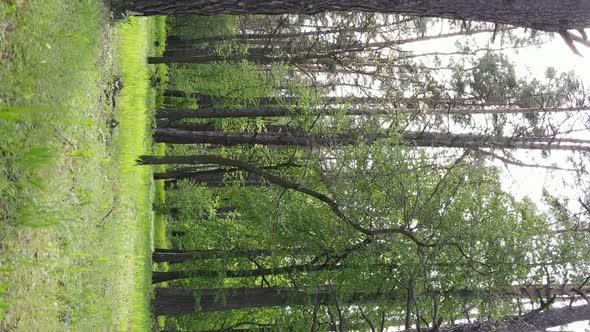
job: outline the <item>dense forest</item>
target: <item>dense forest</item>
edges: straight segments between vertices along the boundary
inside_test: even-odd
[[[586,129],[588,96],[584,80],[576,73],[547,68],[544,76],[522,75],[509,55],[554,38],[547,33],[495,23],[342,11],[320,13],[310,8],[314,15],[177,16],[168,18],[169,30],[163,55],[148,58],[148,63],[166,65],[168,76],[154,120],[154,141],[166,145],[166,154],[139,157],[139,165],[158,165],[153,178],[164,183],[167,198],[156,205],[156,213],[165,218],[169,242],[153,250],[154,313],[164,331],[385,331],[394,328],[409,331],[533,331],[589,318],[588,232],[589,208],[585,157],[590,147],[590,140],[576,134]],[[502,179],[511,167],[547,169],[552,174],[567,174],[577,179],[570,193],[545,190],[542,201],[518,198],[503,186]],[[564,31],[565,48],[585,43],[585,35]],[[432,45],[431,51],[423,52],[415,45]]]
[[[17,331],[300,332],[429,332],[590,331],[590,167],[589,68],[590,0],[369,0],[0,0],[0,332]]]

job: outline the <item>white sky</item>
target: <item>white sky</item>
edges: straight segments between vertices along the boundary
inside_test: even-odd
[[[590,88],[590,77],[586,74],[590,72],[590,49],[582,45],[577,47],[584,57],[576,56],[559,36],[539,47],[529,47],[521,49],[516,53],[507,53],[515,64],[517,77],[532,76],[543,78],[547,67],[553,67],[559,72],[574,71]],[[573,174],[570,172],[554,171],[538,168],[520,167],[512,165],[505,166],[502,162],[495,162],[502,172],[502,183],[504,188],[518,198],[529,197],[540,206],[542,195],[543,187],[558,195],[568,197],[574,200],[578,198],[579,194],[573,185]],[[436,40],[412,44],[409,48],[417,53],[438,51],[443,52],[451,52],[454,48],[455,38],[441,40]],[[559,151],[554,151],[548,159],[534,158],[546,164],[554,164],[560,166],[565,166],[564,160],[571,152]],[[578,332],[585,331],[590,332],[590,321],[584,321],[565,326],[548,329],[548,331],[573,331]],[[528,152],[515,153],[516,158],[531,161],[527,156]],[[590,139],[590,132],[586,131],[576,135],[577,138]],[[476,37],[485,40],[490,40],[490,34],[483,34]],[[531,152],[538,156],[540,152]]]
[[[514,62],[517,77],[533,76],[543,79],[546,68],[552,66],[559,72],[575,71],[590,88],[590,78],[584,74],[590,72],[590,49],[583,46],[578,46],[578,50],[585,56],[581,57],[574,54],[559,36],[539,47],[535,46],[519,49],[517,53],[511,52],[507,53]],[[557,185],[558,188],[563,188],[562,180],[564,176],[567,182],[572,181],[570,172],[559,172],[538,168],[519,167],[511,165],[507,168],[501,161],[496,163],[503,172],[503,182],[504,188],[519,198],[527,196],[540,204],[544,186],[548,189]],[[450,38],[441,40],[433,40],[420,43],[412,43],[410,49],[417,53],[438,51],[443,52],[450,52],[455,49],[454,43],[458,38]],[[544,160],[536,159],[544,164],[556,164],[561,166],[569,152],[555,151],[550,158]],[[479,34],[473,38],[483,45],[490,40],[491,34]],[[531,160],[527,156],[529,152],[515,153],[515,157],[523,157],[524,161]],[[590,132],[578,133],[577,138],[590,139]],[[572,198],[576,198],[580,195],[572,192]],[[539,156],[538,151],[529,154]]]

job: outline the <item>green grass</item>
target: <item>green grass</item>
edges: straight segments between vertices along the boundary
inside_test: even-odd
[[[154,248],[169,248],[170,246],[167,236],[166,219],[165,215],[157,210],[156,209],[154,219],[154,235],[153,244]],[[157,204],[164,204],[166,199],[166,194],[164,184],[164,180],[158,180],[154,182],[155,184],[155,197],[154,202]],[[155,145],[154,154],[157,155],[164,155],[166,148],[165,144],[161,143]],[[168,271],[169,269],[168,263],[164,262],[165,263],[154,263],[153,269],[159,271]],[[157,316],[157,324],[159,328],[165,328],[166,320],[165,316]],[[165,165],[159,165],[154,168],[155,173],[165,171]],[[167,283],[159,284],[159,287],[166,287]]]
[[[121,254],[121,265],[126,269],[118,273],[126,275],[125,280],[134,280],[131,289],[127,289],[130,302],[125,308],[130,310],[127,315],[131,317],[126,329],[137,330],[147,330],[151,324],[149,308],[151,277],[151,235],[152,221],[150,192],[151,188],[151,170],[146,167],[137,167],[136,162],[137,156],[151,152],[151,144],[149,127],[150,119],[147,106],[150,102],[149,75],[146,61],[148,46],[148,19],[130,18],[126,23],[120,24],[117,30],[119,37],[119,52],[118,61],[124,86],[118,100],[121,104],[119,111],[121,124],[119,173],[121,180],[121,204],[125,207],[126,215],[121,217],[128,222],[125,224],[126,231],[121,234],[125,242],[133,244],[132,252],[133,258]],[[130,285],[122,284],[123,288]]]
[[[154,191],[149,168],[134,166],[137,155],[151,152],[150,129],[155,93],[149,86],[150,70],[144,61],[155,33],[163,23],[153,19],[131,19],[114,27],[108,25],[104,8],[96,0],[76,0],[10,1],[0,0],[0,26],[14,26],[9,29],[0,29],[0,331],[63,331],[150,330],[152,323],[149,311],[152,232],[151,196]],[[112,106],[114,81],[119,74],[124,86]],[[109,124],[120,123],[113,129]]]

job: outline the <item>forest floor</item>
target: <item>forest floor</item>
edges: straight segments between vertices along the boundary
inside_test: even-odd
[[[48,331],[149,330],[153,324],[149,309],[151,293],[151,256],[154,215],[151,208],[156,192],[150,169],[136,166],[137,155],[152,153],[151,131],[156,92],[150,85],[150,79],[165,74],[146,64],[146,55],[162,52],[165,35],[165,18],[131,18],[115,22],[100,2],[93,0],[50,0],[36,1],[0,0],[0,331]]]

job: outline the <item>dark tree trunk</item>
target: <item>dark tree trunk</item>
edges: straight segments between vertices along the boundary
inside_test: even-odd
[[[354,144],[360,140],[352,135],[345,135],[326,137],[315,135],[300,136],[288,135],[280,135],[256,133],[207,132],[188,131],[166,128],[156,128],[154,135],[154,140],[161,143],[180,144],[186,144],[205,143],[229,146],[247,144],[275,145],[280,146],[324,146],[337,145],[335,146]]]
[[[311,303],[328,304],[332,301],[332,291],[328,288],[320,288],[309,292],[293,288],[281,287],[270,287],[266,288],[229,288],[196,290],[184,288],[156,288],[153,306],[155,315],[170,315],[191,314],[197,312],[197,299],[199,312],[207,312],[251,308],[270,307],[292,305],[303,305]],[[437,331],[444,332],[483,332],[494,331],[501,332],[524,331],[537,331],[590,319],[590,303],[581,306],[571,307],[553,308],[523,317],[511,317],[498,321],[485,321],[442,327]],[[350,303],[373,301],[383,298],[392,299],[395,295],[387,292],[377,293],[365,293],[357,292],[343,302]],[[425,328],[421,332],[434,332],[430,329]],[[416,330],[406,330],[406,332],[413,332]]]
[[[556,327],[590,319],[590,304],[587,304],[579,306],[573,307],[566,306],[559,308],[551,308],[535,314],[530,317],[508,317],[499,321],[483,321],[472,323],[468,323],[441,327],[435,331],[429,328],[421,328],[420,332],[487,332],[491,331],[498,332],[533,332],[544,331],[549,328]],[[418,332],[414,328],[400,332]]]
[[[265,42],[272,41],[274,39],[290,39],[302,37],[317,36],[340,33],[357,32],[362,32],[367,30],[367,27],[363,26],[362,27],[340,28],[321,30],[316,30],[303,32],[287,33],[281,33],[259,34],[255,33],[251,34],[244,34],[222,35],[211,36],[196,38],[186,39],[181,36],[175,36],[173,35],[167,36],[167,41],[166,45],[187,44],[196,44],[210,42],[233,40],[237,40],[245,42],[256,41]]]
[[[225,328],[219,329],[197,330],[190,330],[192,331],[185,330],[181,331],[175,330],[161,330],[157,332],[269,332],[273,331],[273,326],[269,325],[265,326],[258,326],[258,324],[257,323],[257,327],[249,328]]]
[[[252,107],[254,108],[232,109],[215,109],[211,108],[199,109],[159,109],[156,113],[156,118],[166,118],[172,120],[190,118],[230,118],[253,117],[288,117],[302,112],[302,110],[293,110],[283,107]],[[346,111],[346,115],[371,115],[388,114],[388,112],[383,110],[365,109],[351,109]],[[315,111],[318,114],[334,114],[337,110],[324,109]]]
[[[171,234],[173,236],[178,236],[176,237],[183,236],[187,233],[184,231],[172,231]]]
[[[237,207],[233,206],[225,206],[217,209],[215,214],[218,218],[222,219],[226,217],[227,213],[233,212],[237,211]],[[172,220],[178,220],[179,218],[180,213],[180,209],[175,207],[168,209],[168,214]],[[203,212],[195,216],[195,218],[199,219],[209,219],[212,215],[208,212]]]
[[[320,105],[339,104],[352,104],[356,105],[371,104],[386,104],[392,100],[376,97],[320,97],[318,100]],[[182,97],[186,98],[188,96],[197,100],[201,108],[207,108],[203,105],[213,105],[214,101],[218,101],[221,105],[225,102],[225,97],[202,94],[194,92],[188,92],[177,90],[164,90],[164,96],[175,97]],[[291,105],[295,105],[300,102],[300,98],[292,96],[280,96],[278,97],[264,97],[254,98],[252,104],[259,106],[270,106]],[[407,100],[414,103],[418,101],[427,101],[429,100],[411,99]]]
[[[253,176],[249,179],[244,181],[236,182],[218,181],[210,180],[206,181],[198,180],[194,180],[190,177],[183,178],[197,184],[203,184],[210,188],[221,188],[229,186],[235,183],[245,187],[260,187],[268,185],[261,179]],[[166,190],[175,188],[178,184],[178,179],[167,179],[164,184]],[[218,212],[217,217],[223,220],[226,216],[223,214],[219,214]]]
[[[194,175],[215,173],[221,173],[230,172],[225,169],[219,168],[220,169],[206,170],[198,169],[196,170],[190,167],[175,169],[165,172],[154,173],[154,180],[169,179],[181,179],[193,176]]]
[[[207,270],[189,270],[183,271],[153,272],[152,277],[152,282],[157,283],[182,279],[202,277],[203,278],[233,278],[256,277],[274,275],[289,274],[299,272],[306,272],[329,271],[339,269],[341,265],[325,265],[304,264],[300,265],[294,265],[282,267],[270,268],[264,268],[248,270],[229,270],[225,271]]]
[[[186,144],[205,143],[229,146],[247,144],[274,145],[279,146],[338,146],[355,144],[362,142],[369,144],[379,139],[386,138],[385,134],[376,134],[363,137],[352,134],[345,134],[328,136],[324,135],[284,135],[257,133],[205,132],[188,131],[164,128],[156,128],[154,138],[156,142],[176,144]],[[485,135],[435,133],[429,132],[406,132],[401,134],[402,141],[409,145],[420,147],[440,147],[477,149],[482,148],[530,149],[539,150],[559,150],[586,151],[590,150],[590,141],[581,139],[534,137],[516,137]]]
[[[170,177],[158,176],[158,179],[163,179],[165,178],[170,179],[172,178],[176,180],[181,179],[190,179],[193,183],[203,184],[210,187],[221,187],[229,185],[232,185],[233,181],[226,181],[226,175],[234,172],[221,172],[203,171],[198,172],[189,172],[178,174],[174,174],[174,177]],[[250,174],[246,174],[241,181],[238,181],[237,183],[248,186],[260,186],[264,184],[260,176]]]
[[[440,0],[436,1],[424,0],[378,0],[367,2],[347,0],[322,1],[318,0],[275,0],[271,1],[251,0],[173,0],[136,0],[125,1],[122,9],[136,15],[181,15],[264,14],[276,15],[281,14],[314,14],[327,11],[356,11],[379,12],[428,17],[437,17],[470,21],[485,21],[512,25],[548,31],[558,31],[566,29],[582,29],[590,27],[590,0],[564,0],[557,2],[553,0],[538,0],[534,1],[520,0],[507,1],[503,0],[478,1],[468,0]]]
[[[354,32],[365,33],[372,27],[361,26],[360,27],[340,28],[292,33],[260,34],[245,34],[221,35],[187,39],[180,36],[168,36],[166,46],[172,49],[177,48],[189,48],[202,43],[208,43],[220,41],[235,40],[241,41],[248,44],[277,45],[274,43],[289,44],[297,41],[297,38],[313,36],[318,37],[331,34]],[[493,33],[495,29],[475,29],[463,30],[458,32],[444,33],[403,39],[399,39],[381,42],[377,42],[362,44],[357,43],[357,45],[361,45],[372,48],[382,48],[391,45],[397,45],[453,37],[465,35],[471,35],[483,33]],[[335,50],[340,47],[332,45],[329,49]],[[379,26],[380,29],[385,26]],[[387,27],[392,28],[389,24]]]
[[[184,288],[156,288],[156,295],[154,301],[154,315],[177,315],[194,313],[196,309],[196,299],[198,295],[200,312],[209,312],[251,308],[270,307],[293,305],[305,305],[314,302],[321,304],[328,304],[332,302],[333,290],[327,287],[321,287],[311,290],[302,290],[286,287],[267,287],[263,288],[234,288],[204,289],[196,290]],[[383,300],[392,300],[395,294],[388,292],[356,292],[346,297],[346,303],[352,303],[371,302]],[[178,296],[181,303],[175,304],[173,299]],[[193,303],[187,300],[192,294]]]
[[[153,302],[153,310],[155,315],[184,314],[191,314],[195,312],[197,303],[193,289],[183,288],[156,288],[155,293],[155,298]]]
[[[327,53],[296,55],[280,55],[274,56],[263,53],[261,54],[255,53],[243,55],[203,55],[183,54],[175,53],[168,56],[164,55],[160,57],[148,57],[146,61],[150,64],[171,64],[175,63],[186,64],[206,64],[214,62],[240,62],[245,60],[257,64],[267,65],[282,62],[290,64],[301,64],[310,62],[311,60],[332,59],[336,55],[332,53],[343,53],[345,52],[331,52],[331,53]]]
[[[555,113],[562,112],[574,112],[587,110],[587,107],[581,107],[571,108],[567,107],[561,108],[499,108],[491,109],[472,107],[448,107],[451,105],[439,104],[437,108],[419,110],[408,108],[403,108],[391,109],[376,107],[372,108],[368,107],[364,108],[338,109],[323,108],[314,110],[314,114],[321,115],[333,115],[336,113],[343,113],[347,115],[369,115],[367,116],[394,114],[399,113],[443,114],[462,114],[466,115],[475,114],[519,114],[542,113],[551,112]],[[265,107],[234,109],[218,109],[210,108],[188,109],[159,109],[156,113],[156,118],[166,118],[172,120],[195,118],[231,118],[254,117],[286,117],[294,115],[302,111],[298,109],[294,110],[288,108],[287,107]],[[266,106],[272,106],[272,104],[263,104]],[[347,102],[343,97],[342,102]]]
[[[165,188],[168,189],[173,188],[177,185],[178,180],[187,179],[197,183],[204,183],[210,187],[221,187],[232,184],[231,182],[224,181],[226,175],[240,171],[238,168],[221,168],[205,170],[199,169],[195,169],[188,167],[172,170],[165,172],[154,173],[154,180],[165,180]],[[264,186],[268,184],[259,176],[254,176],[251,174],[247,174],[239,183],[244,186]],[[289,167],[299,167],[301,166],[291,162],[287,162],[274,165],[261,167],[266,170],[274,170]],[[225,218],[225,213],[218,209],[217,217],[221,219]],[[208,219],[207,214],[202,218]]]
[[[234,250],[190,250],[172,249],[156,248],[152,255],[153,262],[158,262],[181,263],[190,260],[228,259],[231,258],[246,258],[265,257],[273,255],[273,251],[264,249]]]
[[[217,49],[214,47],[209,47],[201,48],[188,46],[190,47],[167,47],[163,54],[163,57],[200,57],[211,56],[215,55]],[[255,57],[260,56],[270,56],[276,49],[271,48],[259,47],[252,47],[247,50],[247,54],[243,55],[235,55],[238,56],[243,56],[247,58],[251,56]]]
[[[305,292],[292,288],[268,287],[266,288],[234,288],[206,289],[196,290],[184,288],[156,288],[156,294],[154,302],[154,311],[155,315],[169,315],[190,314],[196,312],[196,296],[198,296],[200,312],[208,312],[250,308],[285,306],[289,304],[299,305],[306,304],[311,297]],[[315,294],[325,302],[330,295],[328,290]],[[176,298],[180,301],[178,303],[173,300]]]
[[[172,121],[161,119],[157,119],[156,124],[158,128],[175,129],[183,130],[188,131],[212,131],[212,132],[221,130],[216,123],[212,122],[200,123],[196,123],[180,121]],[[268,124],[264,126],[264,132],[269,133],[282,134],[301,135],[305,135],[306,133],[305,129],[284,125]],[[253,132],[259,132],[257,130]]]

